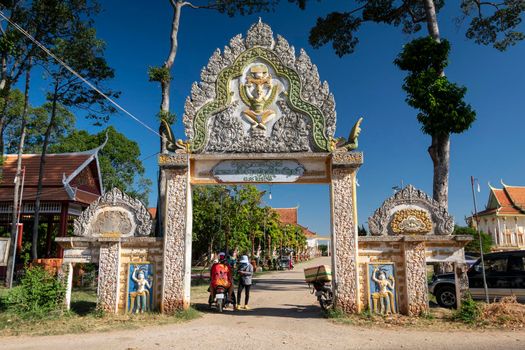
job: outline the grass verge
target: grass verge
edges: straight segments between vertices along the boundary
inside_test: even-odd
[[[37,319],[27,318],[22,318],[12,313],[4,311],[0,301],[0,337],[25,335],[36,336],[98,332],[104,332],[116,330],[132,329],[185,322],[201,317],[201,313],[193,308],[178,312],[171,316],[158,313],[134,314],[107,314],[96,310],[96,290],[74,290],[72,294],[71,310],[62,314]],[[5,290],[0,289],[0,296],[5,296]]]
[[[419,317],[411,317],[398,314],[385,316],[374,314],[367,310],[357,314],[348,315],[337,309],[326,312],[326,317],[334,323],[365,327],[393,328],[397,327],[436,330],[448,330],[489,329],[500,330],[503,328],[513,330],[521,330],[525,328],[525,305],[517,303],[515,298],[503,298],[502,300],[489,304],[467,300],[459,311],[436,307],[423,314]]]

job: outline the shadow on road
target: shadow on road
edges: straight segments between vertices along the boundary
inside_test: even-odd
[[[241,310],[233,311],[231,306],[222,312],[225,315],[230,315],[238,317],[248,316],[257,317],[262,317],[266,316],[275,317],[281,317],[301,319],[318,318],[324,318],[324,313],[318,306],[312,305],[307,306],[301,305],[284,304],[282,308],[272,307],[258,307],[248,310]],[[212,306],[211,310],[208,305],[203,303],[192,304],[194,308],[204,313],[219,314],[218,310]]]

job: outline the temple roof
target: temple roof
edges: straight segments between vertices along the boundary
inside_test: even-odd
[[[298,207],[294,207],[290,208],[272,208],[278,215],[279,216],[279,220],[284,224],[293,224],[297,225],[298,223]]]
[[[491,191],[489,197],[486,209],[478,213],[479,216],[489,215],[493,214],[498,215],[525,215],[525,187],[521,186],[508,186],[502,182],[503,188],[499,189],[488,185]]]
[[[98,198],[103,192],[102,180],[98,160],[98,152],[101,147],[83,152],[68,153],[46,154],[41,201],[72,201],[89,204]],[[22,166],[25,170],[23,201],[28,202],[35,200],[36,196],[41,154],[23,154],[22,159]],[[0,182],[0,202],[12,201],[14,194],[14,181],[16,172],[18,156],[14,154],[4,155],[3,173]]]

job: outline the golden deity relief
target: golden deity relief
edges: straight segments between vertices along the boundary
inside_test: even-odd
[[[246,84],[240,83],[239,88],[240,96],[242,100],[249,108],[243,111],[243,114],[252,125],[252,129],[258,128],[266,131],[266,124],[275,117],[276,112],[268,107],[273,103],[279,90],[279,86],[273,84],[271,75],[268,68],[265,64],[254,64],[246,74]]]

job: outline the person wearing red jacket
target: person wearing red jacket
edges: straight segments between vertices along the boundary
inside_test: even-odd
[[[228,290],[228,298],[231,302],[235,310],[235,299],[232,297],[234,289],[233,278],[233,270],[231,266],[227,262],[225,253],[221,252],[219,255],[219,261],[213,264],[210,271],[210,300],[214,301],[215,295],[215,290],[217,286],[221,286]]]

